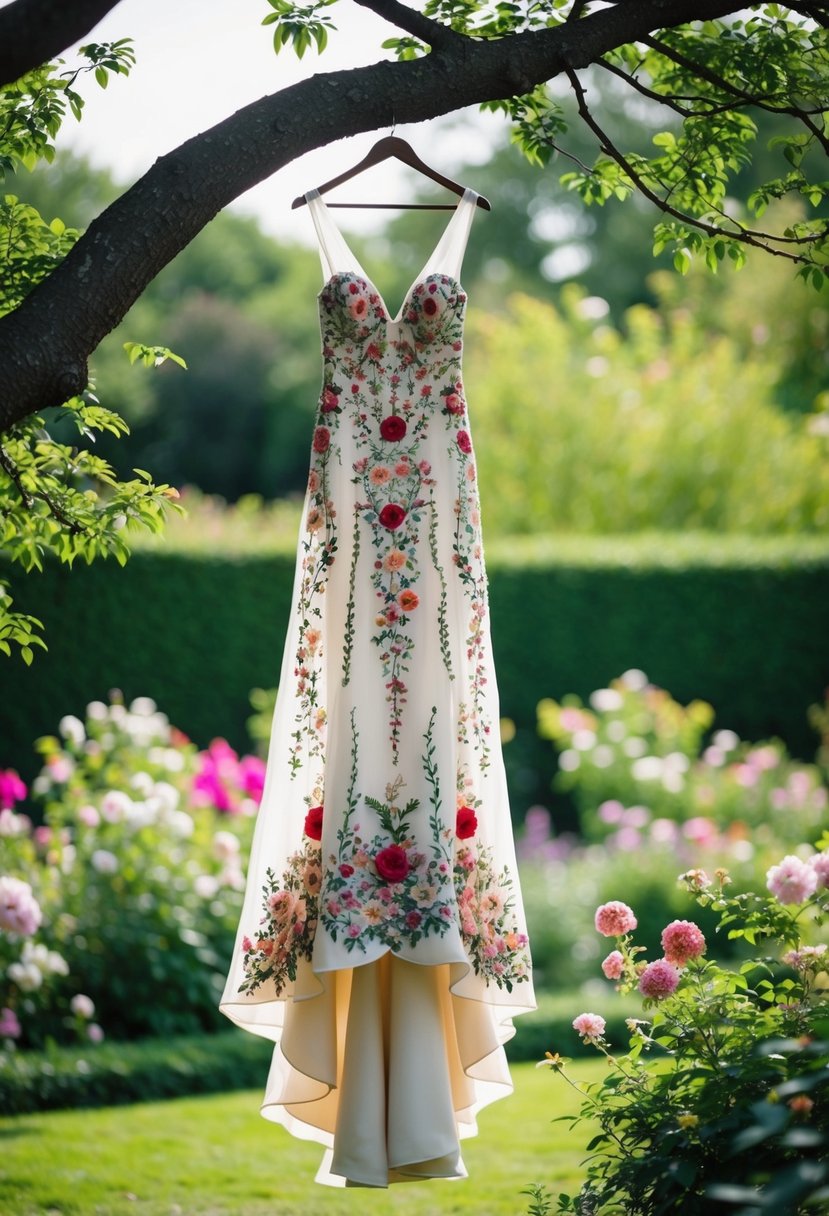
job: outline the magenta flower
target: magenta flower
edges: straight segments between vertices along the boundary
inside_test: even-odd
[[[614,950],[605,958],[601,965],[602,971],[607,978],[613,980],[617,980],[621,978],[624,966],[624,960],[623,956],[618,950]]]
[[[575,1018],[572,1023],[573,1027],[582,1037],[586,1041],[600,1039],[605,1033],[606,1023],[604,1018],[593,1013],[587,1012]]]
[[[675,920],[664,929],[661,936],[662,947],[667,961],[679,967],[685,966],[690,959],[698,957],[705,952],[706,944],[704,936],[696,924],[688,921]]]
[[[595,928],[601,934],[608,937],[621,936],[635,929],[638,923],[635,915],[629,906],[619,901],[612,901],[600,906],[595,913]]]
[[[818,884],[818,874],[814,866],[804,862],[794,855],[787,855],[780,863],[767,870],[767,887],[780,902],[786,904],[799,904],[804,902],[814,894]]]
[[[239,761],[239,775],[244,793],[259,805],[261,801],[264,785],[266,767],[264,761],[257,756],[251,755],[246,755]]]
[[[679,981],[679,973],[676,967],[665,959],[661,959],[650,963],[642,973],[639,983],[639,990],[644,996],[652,999],[659,1000],[671,995],[677,988]]]
[[[26,795],[26,787],[16,771],[12,769],[0,770],[0,809],[13,809],[15,803],[21,801]]]

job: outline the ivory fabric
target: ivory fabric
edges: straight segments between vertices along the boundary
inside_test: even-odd
[[[317,192],[306,195],[319,240],[324,282],[319,298],[324,371],[299,540],[292,608],[272,729],[265,784],[251,852],[243,911],[221,1007],[231,1021],[276,1043],[262,1111],[295,1135],[327,1146],[318,1181],[380,1188],[404,1180],[464,1177],[459,1140],[476,1132],[477,1111],[512,1090],[503,1045],[513,1033],[512,1017],[535,1008],[525,921],[516,866],[502,754],[474,455],[462,377],[463,322],[467,298],[458,279],[477,196],[468,190],[393,319],[381,295],[352,254]]]

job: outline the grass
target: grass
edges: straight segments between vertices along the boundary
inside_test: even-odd
[[[555,1193],[579,1186],[581,1160],[589,1131],[550,1121],[577,1108],[580,1098],[560,1077],[528,1064],[512,1066],[516,1093],[482,1112],[478,1137],[463,1144],[469,1180],[402,1185],[379,1192],[323,1188],[312,1182],[323,1151],[318,1145],[297,1141],[259,1116],[259,1092],[243,1092],[95,1110],[66,1111],[0,1119],[0,1210],[4,1216],[353,1216],[522,1216],[529,1200],[519,1192],[531,1182],[541,1181]],[[597,1080],[602,1071],[602,1061],[575,1061],[571,1071],[581,1080]]]

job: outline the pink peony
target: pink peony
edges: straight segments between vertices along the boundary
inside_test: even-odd
[[[573,1028],[581,1035],[584,1040],[599,1039],[604,1035],[606,1024],[605,1019],[599,1015],[590,1012],[586,1012],[575,1018],[572,1023]]]
[[[817,888],[829,887],[829,851],[824,851],[811,857],[808,864],[812,867],[817,877]]]
[[[31,886],[26,881],[3,875],[0,879],[0,929],[23,936],[32,936],[41,924],[42,913],[39,905],[33,894]]]
[[[601,965],[602,971],[607,978],[613,980],[617,980],[621,978],[624,966],[624,959],[622,954],[618,951],[614,950],[605,958]]]
[[[648,964],[642,974],[639,983],[639,990],[644,996],[652,999],[659,1000],[671,995],[677,988],[679,980],[679,973],[676,967],[664,958]]]
[[[661,936],[661,942],[665,958],[668,962],[682,968],[690,959],[699,957],[705,952],[706,944],[704,936],[696,924],[688,921],[675,920],[664,929]]]
[[[15,1012],[11,1008],[5,1007],[0,1010],[0,1038],[18,1038],[22,1032],[22,1028]]]
[[[596,911],[594,921],[596,930],[601,934],[608,937],[621,936],[636,929],[638,923],[635,915],[629,906],[619,901],[612,901],[600,906]]]
[[[814,894],[818,884],[818,874],[814,866],[804,862],[794,855],[787,855],[779,864],[771,867],[767,872],[767,887],[780,902],[786,904],[799,904],[804,902]]]

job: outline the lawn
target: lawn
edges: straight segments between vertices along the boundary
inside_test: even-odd
[[[455,1183],[438,1182],[397,1186],[384,1193],[324,1188],[312,1182],[323,1150],[319,1146],[295,1140],[258,1115],[259,1093],[247,1091],[105,1109],[64,1111],[0,1119],[0,1210],[4,1216],[285,1216],[454,1216],[522,1216],[528,1199],[519,1193],[529,1182],[542,1181],[555,1192],[577,1187],[587,1130],[572,1132],[566,1124],[551,1124],[552,1118],[575,1110],[580,1099],[560,1077],[526,1064],[513,1066],[516,1094],[481,1113],[479,1137],[464,1143],[464,1156],[471,1178]],[[579,1079],[596,1080],[602,1072],[602,1063],[577,1061],[572,1068]]]

